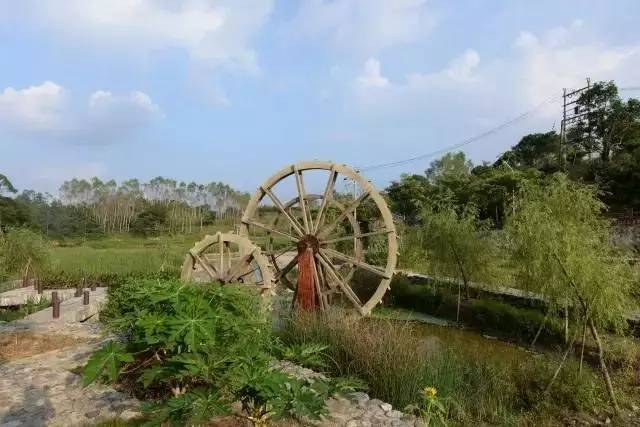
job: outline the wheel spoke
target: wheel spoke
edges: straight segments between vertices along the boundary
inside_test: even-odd
[[[326,256],[329,256],[343,260],[361,268],[367,270],[380,276],[387,279],[391,278],[384,270],[379,267],[372,265],[332,249],[327,248],[323,248],[319,251]]]
[[[367,198],[370,195],[366,192],[362,194],[345,208],[345,210],[330,224],[325,227],[316,234],[321,240],[327,237],[339,224]]]
[[[225,277],[224,276],[224,270],[224,241],[221,235],[219,233],[219,240],[220,260],[219,258],[220,264],[220,269],[219,269],[221,276]]]
[[[321,226],[324,212],[330,200],[333,196],[335,185],[338,174],[332,166],[330,170],[329,178],[327,183],[321,204],[316,218],[314,232],[317,233],[320,226]]]
[[[249,224],[255,226],[264,230],[272,233],[277,234],[284,236],[288,238],[292,241],[296,242],[299,240],[298,237],[294,236],[291,234],[284,231],[279,230],[255,221],[247,221],[246,224]]]
[[[276,278],[279,278],[284,276],[285,275],[292,269],[297,265],[299,256],[297,253],[296,256],[284,267],[279,271],[276,274]]]
[[[321,283],[319,278],[317,262],[314,258],[311,263],[313,271],[314,282],[317,295],[320,302],[320,306],[323,311],[327,309],[326,305],[325,296],[322,291]]]
[[[309,234],[311,232],[311,228],[312,224],[310,224],[311,219],[306,204],[306,193],[303,180],[302,173],[295,166],[293,167],[296,183],[297,189],[299,196],[299,204],[301,209],[303,221],[304,226],[305,234]]]
[[[318,253],[317,256],[318,261],[322,264],[329,275],[331,275],[343,292],[356,308],[361,311],[363,306],[362,302],[349,286],[345,283],[331,264],[331,263],[322,253]]]
[[[288,220],[291,224],[296,232],[301,236],[305,234],[302,226],[297,219],[290,214],[276,195],[270,189],[266,188],[261,188],[269,197],[276,206],[281,212]]]
[[[192,251],[190,251],[191,256],[198,262],[212,279],[217,280],[219,278],[216,270],[215,267],[209,264],[198,254]]]
[[[236,281],[241,275],[243,271],[245,271],[246,267],[249,267],[251,262],[253,259],[253,251],[252,251],[241,258],[238,262],[233,265],[225,275],[225,282],[231,282]]]
[[[328,244],[355,239],[359,239],[361,238],[375,235],[386,234],[390,233],[390,231],[384,228],[383,229],[365,233],[356,234],[348,236],[341,237],[323,241],[319,242],[323,244]]]

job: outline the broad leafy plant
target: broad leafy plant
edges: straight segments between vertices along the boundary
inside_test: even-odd
[[[142,408],[148,413],[151,424],[202,424],[217,415],[232,414],[246,419],[259,426],[267,425],[268,420],[294,416],[315,420],[326,413],[325,400],[334,393],[352,391],[348,383],[318,379],[310,380],[295,378],[272,368],[275,355],[297,359],[309,365],[321,366],[318,354],[323,348],[284,348],[274,336],[257,299],[239,287],[214,285],[202,286],[171,281],[135,281],[111,290],[103,315],[108,326],[124,343],[110,342],[93,354],[84,371],[85,384],[101,379],[128,387],[139,397],[149,402]],[[241,404],[240,412],[233,403]]]

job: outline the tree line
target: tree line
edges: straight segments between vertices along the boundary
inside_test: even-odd
[[[6,176],[0,174],[0,227],[26,226],[39,229],[46,235],[63,236],[128,232],[145,234],[163,231],[177,233],[189,233],[201,228],[217,219],[237,217],[243,209],[249,198],[249,194],[236,190],[223,182],[213,182],[206,184],[180,182],[164,177],[157,177],[147,182],[142,182],[137,179],[126,180],[119,184],[115,180],[103,181],[95,177],[88,180],[75,178],[63,183],[59,190],[59,197],[27,189],[19,193]]]
[[[640,100],[634,99],[622,100],[614,82],[598,82],[578,98],[575,105],[576,111],[586,111],[575,122],[567,126],[565,139],[556,131],[526,135],[514,146],[502,154],[495,163],[472,164],[462,152],[448,154],[433,162],[424,174],[404,174],[386,189],[393,210],[410,222],[418,220],[421,210],[433,200],[451,200],[461,209],[471,203],[477,208],[481,219],[491,220],[495,227],[501,228],[505,221],[505,213],[515,194],[527,182],[538,181],[557,172],[565,173],[572,181],[597,186],[598,196],[608,210],[613,213],[640,212]]]

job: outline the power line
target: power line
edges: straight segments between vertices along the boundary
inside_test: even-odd
[[[561,98],[561,96],[554,95],[536,106],[532,109],[521,114],[495,127],[475,136],[466,139],[456,144],[428,153],[402,160],[371,165],[366,167],[360,168],[361,171],[368,171],[398,166],[425,159],[463,147],[500,131],[524,119],[546,105]]]

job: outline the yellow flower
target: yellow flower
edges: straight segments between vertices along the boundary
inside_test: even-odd
[[[437,393],[437,389],[434,387],[425,387],[422,392],[425,397],[435,397]]]

